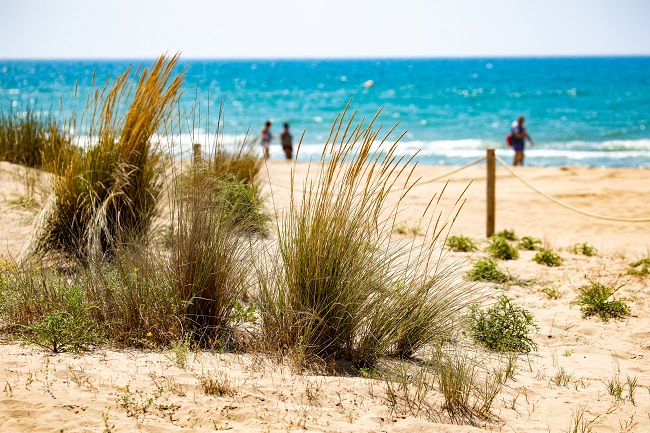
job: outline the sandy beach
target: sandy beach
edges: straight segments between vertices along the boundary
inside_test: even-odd
[[[559,206],[529,188],[502,167],[497,167],[496,194],[496,231],[511,229],[519,236],[534,236],[563,258],[563,266],[549,267],[532,262],[534,251],[523,251],[518,259],[499,262],[500,269],[530,283],[495,286],[485,282],[486,305],[503,292],[533,314],[539,328],[535,338],[539,350],[518,359],[514,379],[508,380],[492,406],[492,419],[475,426],[453,424],[442,415],[419,417],[391,404],[383,380],[310,374],[297,375],[290,367],[258,354],[228,354],[201,352],[114,350],[105,347],[80,355],[51,353],[10,341],[0,344],[0,432],[163,432],[224,430],[242,432],[310,431],[335,432],[451,432],[650,432],[650,277],[627,275],[631,262],[650,256],[650,222],[623,222],[593,218]],[[611,218],[650,219],[650,169],[572,167],[517,167],[516,172],[541,190],[578,209]],[[28,179],[40,177],[18,166],[0,162],[0,254],[4,260],[15,257],[31,231],[31,224],[45,197],[36,194],[31,205]],[[486,167],[478,164],[451,176],[436,210],[447,216],[464,190],[465,203],[449,233],[471,237],[482,247],[486,247]],[[625,320],[611,320],[606,324],[596,317],[582,318],[579,307],[572,304],[582,286],[594,281],[620,288],[617,298],[626,298],[633,314]],[[421,180],[403,200],[400,216],[405,227],[413,226],[434,193],[440,193],[447,179],[427,182],[454,169],[446,166],[417,166],[413,174]],[[291,168],[295,169],[296,188],[300,189],[308,174],[308,164],[272,160],[266,166],[268,205],[280,210],[288,204]],[[631,398],[615,399],[608,391],[607,382],[637,378]],[[200,383],[211,376],[228,385],[223,395],[207,395]],[[482,249],[474,253],[449,253],[449,260],[465,260],[464,271],[476,260],[487,255]],[[590,257],[572,252],[575,244],[586,242],[599,251]],[[432,408],[441,407],[443,396],[435,389],[428,398]],[[540,291],[544,288],[554,288],[560,295],[553,300]],[[583,419],[582,429],[571,430],[577,418]]]

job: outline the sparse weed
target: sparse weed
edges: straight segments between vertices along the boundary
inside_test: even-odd
[[[587,256],[595,256],[598,252],[596,248],[590,245],[586,242],[582,243],[578,243],[574,245],[573,249],[573,253],[576,254],[581,254]]]
[[[537,250],[542,243],[540,239],[529,236],[523,236],[519,241],[517,248],[521,250],[526,250],[530,251]]]
[[[198,378],[203,391],[206,395],[225,396],[233,397],[237,392],[236,388],[233,383],[224,372],[219,371],[214,374],[212,373],[204,374]]]
[[[628,275],[632,275],[645,276],[650,275],[650,258],[644,258],[630,264],[630,268],[627,272]]]
[[[633,404],[635,404],[635,393],[638,382],[638,378],[636,375],[632,378],[628,375],[625,382],[620,381],[620,376],[617,374],[605,383],[609,394],[614,397],[617,402],[622,401],[629,400]],[[627,386],[627,395],[623,395]]]
[[[452,251],[461,252],[469,252],[476,251],[478,248],[475,243],[471,238],[461,235],[456,236],[450,236],[446,239],[445,243]]]
[[[574,304],[581,305],[581,310],[583,317],[589,317],[594,315],[598,315],[602,321],[607,322],[611,318],[621,319],[631,315],[631,309],[624,301],[615,299],[609,300],[621,287],[615,289],[593,281],[589,286],[583,286],[579,288],[579,295]]]
[[[564,295],[564,292],[559,290],[557,287],[553,286],[549,287],[548,287],[540,289],[539,292],[544,293],[547,297],[548,299],[552,300],[556,300],[560,298]]]
[[[560,368],[556,373],[550,380],[551,382],[557,386],[561,386],[564,387],[568,385],[573,375],[572,373],[568,373],[564,368],[565,367],[560,367]]]
[[[470,270],[466,274],[467,278],[472,281],[483,281],[497,283],[504,283],[510,280],[510,277],[498,269],[498,265],[495,260],[488,258],[483,258],[485,259],[478,260]]]
[[[519,257],[519,253],[508,241],[505,237],[498,236],[494,236],[490,238],[490,243],[486,249],[489,254],[493,257],[497,259],[508,260],[515,259]]]
[[[539,264],[543,264],[552,267],[556,267],[562,265],[562,258],[557,254],[550,250],[544,248],[540,248],[540,249],[535,255],[532,260]]]
[[[569,427],[566,433],[590,433],[592,432],[596,422],[600,416],[597,416],[590,420],[585,419],[585,415],[587,408],[587,404],[584,405],[579,405],[577,409],[572,411],[572,415],[570,421]]]
[[[530,336],[532,330],[537,328],[532,314],[526,310],[518,306],[507,296],[503,295],[498,298],[496,303],[485,310],[480,309],[477,305],[470,307],[469,313],[467,317],[467,330],[473,340],[491,350],[501,352],[510,352],[525,353],[536,350],[537,346]]]

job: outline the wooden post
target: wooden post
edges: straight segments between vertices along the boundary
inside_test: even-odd
[[[487,149],[486,161],[487,173],[487,197],[486,204],[487,202],[486,235],[488,237],[493,235],[495,231],[495,182],[496,178],[495,167],[495,149]]]
[[[202,161],[201,154],[201,144],[196,144],[196,143],[192,145],[193,153],[193,165],[195,170],[198,169]]]

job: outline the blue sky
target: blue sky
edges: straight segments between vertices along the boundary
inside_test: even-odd
[[[0,0],[0,58],[152,58],[164,53],[181,52],[183,58],[295,58],[525,56],[650,55],[650,0],[275,0],[22,0]]]

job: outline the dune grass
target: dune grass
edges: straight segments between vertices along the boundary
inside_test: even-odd
[[[412,185],[407,167],[395,154],[396,143],[384,150],[375,152],[371,149],[380,132],[373,129],[373,120],[367,125],[353,123],[354,115],[345,123],[343,114],[335,123],[321,158],[316,179],[304,185],[304,196],[292,189],[290,204],[277,231],[279,259],[273,274],[262,279],[260,306],[265,340],[277,348],[300,354],[301,359],[351,360],[357,367],[371,367],[383,355],[410,356],[424,345],[448,336],[455,329],[457,316],[476,294],[473,286],[464,282],[452,285],[450,276],[455,269],[437,269],[439,262],[433,255],[443,230],[450,226],[436,220],[426,230],[427,241],[421,245],[416,239],[397,241],[391,239],[399,204],[393,207],[386,205],[390,193],[404,194]],[[400,173],[405,180],[397,181]]]
[[[161,56],[151,67],[139,70],[132,76],[130,68],[95,94],[87,110],[86,136],[95,138],[96,142],[88,144],[86,150],[71,153],[67,150],[56,154],[52,160],[45,161],[46,166],[54,173],[53,184],[54,198],[41,216],[42,224],[33,242],[32,250],[39,255],[51,250],[60,251],[86,263],[112,257],[115,247],[120,244],[142,242],[148,235],[162,188],[162,153],[151,137],[169,117],[174,104],[179,98],[183,74],[171,78],[178,58]],[[128,103],[128,109],[123,113],[122,108]]]
[[[36,168],[43,168],[44,160],[51,160],[54,156],[65,149],[71,147],[71,141],[69,136],[63,132],[63,128],[57,128],[56,119],[50,114],[44,114],[33,106],[29,106],[23,111],[16,111],[12,110],[8,113],[0,112],[0,160]]]

